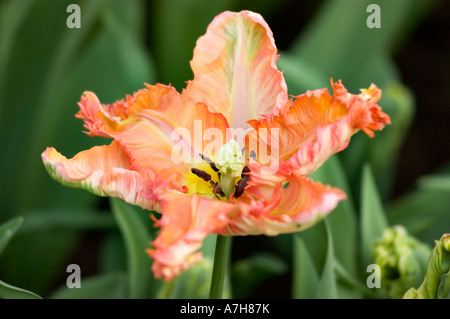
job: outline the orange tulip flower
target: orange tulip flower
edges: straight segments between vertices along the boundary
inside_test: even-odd
[[[349,94],[340,81],[332,84],[333,96],[325,89],[313,90],[289,100],[283,74],[276,68],[277,51],[270,28],[260,15],[249,11],[237,13],[225,12],[217,16],[209,26],[205,35],[198,39],[191,65],[195,77],[180,94],[172,87],[159,84],[151,85],[111,105],[101,104],[93,92],[84,92],[79,103],[80,110],[76,116],[84,120],[88,135],[105,137],[113,139],[110,145],[92,147],[69,160],[52,148],[47,148],[42,155],[45,166],[52,177],[67,186],[87,189],[96,195],[118,197],[129,203],[160,212],[162,217],[154,223],[161,230],[148,252],[155,259],[152,267],[155,277],[169,280],[201,259],[200,249],[205,238],[211,233],[225,235],[275,235],[300,231],[315,224],[335,208],[339,201],[347,198],[341,190],[312,181],[308,176],[330,156],[346,147],[352,135],[361,130],[373,138],[373,131],[382,129],[390,120],[377,104],[382,92],[373,84],[358,95]]]

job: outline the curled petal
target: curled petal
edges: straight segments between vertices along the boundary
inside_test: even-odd
[[[88,131],[84,132],[91,136],[110,137],[104,132],[105,118],[111,121],[119,122],[127,118],[130,114],[129,106],[133,104],[134,96],[128,95],[123,99],[116,102],[111,105],[107,104],[101,104],[97,96],[93,92],[87,91],[82,94],[79,104],[80,109],[76,116],[84,121],[84,126]]]
[[[247,11],[242,11],[238,13],[225,12],[217,16],[207,29],[207,33],[198,40],[191,63],[191,67],[194,74],[194,80],[188,83],[187,92],[192,101],[205,103],[212,111],[224,114],[230,126],[236,128],[249,126],[245,123],[250,119],[255,118],[262,114],[272,113],[274,107],[279,107],[285,104],[288,98],[286,85],[283,75],[276,67],[277,51],[272,32],[267,24],[259,14]]]
[[[326,89],[311,91],[297,97],[295,101],[286,103],[281,109],[258,120],[253,120],[249,122],[256,131],[249,133],[250,138],[270,149],[276,149],[280,159],[286,162],[291,169],[296,171],[303,175],[308,175],[320,167],[329,156],[346,148],[352,135],[361,130],[367,133],[370,137],[374,136],[373,131],[382,129],[386,124],[390,124],[390,117],[383,112],[377,104],[382,92],[373,84],[359,95],[349,94],[340,81],[332,85],[335,96],[330,95]],[[276,129],[279,139],[271,139],[271,129]],[[261,134],[264,130],[270,132],[265,135]]]
[[[187,195],[172,191],[164,194],[162,202],[161,219],[154,225],[162,228],[160,234],[153,243],[154,249],[149,249],[148,252],[153,258],[154,262],[152,267],[155,277],[170,280],[180,272],[186,270],[201,259],[201,252],[198,251],[201,247],[204,240],[210,233],[217,233],[226,226],[228,216],[237,209],[234,205],[224,202],[209,199],[195,195]]]
[[[156,176],[161,180],[165,180],[175,188],[181,190],[181,179],[190,171],[191,165],[194,160],[201,162],[199,155],[210,141],[205,133],[208,129],[213,128],[220,133],[216,141],[219,146],[225,142],[228,124],[226,120],[221,114],[209,112],[206,106],[200,103],[194,104],[184,95],[180,94],[172,87],[158,84],[154,86],[150,85],[139,91],[132,97],[128,97],[126,101],[119,101],[109,108],[100,104],[93,94],[85,94],[81,103],[86,125],[96,132],[115,139],[127,153],[131,160],[131,168],[135,170],[148,179],[148,183],[152,182]],[[101,110],[95,112],[96,108]],[[86,119],[96,119],[87,121]]]
[[[340,200],[346,199],[345,194],[339,189],[323,185],[297,173],[289,173],[286,167],[281,167],[277,174],[264,174],[264,168],[256,164],[251,164],[251,178],[245,194],[236,201],[236,205],[240,208],[240,212],[229,219],[229,226],[225,230],[224,234],[241,235],[256,235],[263,234],[272,236],[284,233],[298,232],[312,226],[322,219],[335,208]]]
[[[149,209],[155,209],[156,203],[150,199],[150,188],[139,173],[130,169],[130,159],[116,142],[112,142],[109,146],[96,146],[88,150],[79,153],[71,159],[67,159],[53,148],[49,147],[42,154],[42,158],[45,166],[51,177],[66,186],[85,189],[97,195],[104,196],[118,197],[131,204],[137,205]]]

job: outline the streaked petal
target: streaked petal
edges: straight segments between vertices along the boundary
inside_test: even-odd
[[[195,195],[188,195],[175,192],[168,192],[164,194],[162,202],[161,219],[154,225],[163,228],[156,240],[152,244],[154,248],[147,251],[153,257],[154,261],[152,268],[155,277],[170,280],[180,272],[186,270],[200,260],[202,255],[199,251],[205,238],[211,233],[217,233],[226,226],[228,216],[237,208],[233,205],[225,202],[209,199]]]
[[[277,174],[268,174],[264,172],[265,167],[257,164],[250,164],[251,178],[244,194],[236,201],[236,205],[240,208],[240,212],[231,218],[224,234],[241,235],[256,235],[263,234],[271,236],[286,233],[298,232],[312,226],[322,219],[336,207],[339,201],[345,199],[346,195],[339,189],[323,185],[297,173],[289,173],[286,167],[282,167]]]
[[[118,102],[107,108],[96,102],[92,95],[85,95],[84,100],[85,109],[94,110],[83,114],[96,114],[95,121],[91,121],[93,127],[102,134],[115,139],[127,153],[131,160],[131,168],[139,172],[142,176],[146,176],[152,181],[157,174],[158,179],[176,183],[190,170],[193,158],[197,158],[210,141],[205,131],[211,127],[222,133],[219,146],[225,142],[228,124],[226,120],[221,114],[209,112],[206,106],[200,103],[195,104],[172,87],[158,84],[154,86],[150,85],[139,91],[132,97],[128,97],[126,102]],[[174,152],[176,145],[180,146],[184,152]],[[101,111],[93,112],[101,106]],[[85,101],[89,98],[89,103]]]
[[[101,104],[95,93],[87,91],[82,94],[79,104],[80,109],[76,116],[84,121],[84,126],[87,130],[86,133],[90,136],[110,137],[104,132],[105,120],[104,122],[105,117],[110,120],[118,122],[127,118],[130,114],[129,106],[133,103],[135,96],[127,95],[125,99],[120,100],[112,104]]]
[[[370,137],[374,136],[373,131],[382,129],[386,124],[390,124],[390,117],[382,111],[380,107],[376,104],[380,98],[381,92],[373,83],[370,88],[358,95],[350,94],[340,82],[333,84],[334,97],[330,95],[326,89],[311,91],[297,97],[295,101],[286,103],[280,110],[259,120],[249,121],[256,130],[249,134],[250,138],[257,139],[259,143],[270,149],[271,148],[270,129],[278,129],[279,138],[276,142],[276,148],[279,153],[279,158],[284,161],[294,170],[303,175],[308,175],[320,167],[329,156],[346,148],[352,135],[361,130],[367,133]],[[259,133],[262,129],[266,129],[269,133],[266,137]]]
[[[283,75],[276,67],[277,51],[272,32],[267,24],[259,14],[247,11],[243,11],[239,13],[225,12],[217,16],[209,26],[206,34],[198,39],[191,65],[194,75],[194,80],[188,83],[187,92],[190,98],[196,102],[203,102],[214,112],[219,112],[225,115],[231,127],[249,127],[246,123],[249,119],[257,118],[261,114],[268,114],[272,112],[274,107],[279,107],[285,104],[288,99],[287,94],[287,89]]]
[[[50,176],[62,184],[66,186],[85,189],[97,195],[104,196],[118,197],[129,203],[149,209],[155,208],[155,202],[150,199],[150,190],[148,185],[139,173],[130,169],[130,159],[127,155],[116,142],[112,142],[109,146],[96,146],[88,150],[79,153],[71,159],[68,159],[53,148],[49,147],[42,154],[42,158],[45,166]]]

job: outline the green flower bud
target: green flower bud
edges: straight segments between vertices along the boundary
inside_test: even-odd
[[[380,266],[381,274],[381,286],[386,290],[388,298],[401,298],[407,289],[411,287],[418,287],[422,281],[425,273],[428,259],[430,255],[431,249],[427,246],[408,234],[405,228],[401,226],[397,226],[386,229],[382,236],[375,244],[375,263]]]
[[[418,289],[412,288],[405,293],[403,297],[405,299],[450,299],[450,234],[444,234],[439,241],[436,241],[436,244],[431,254],[428,264],[427,272],[422,283]]]

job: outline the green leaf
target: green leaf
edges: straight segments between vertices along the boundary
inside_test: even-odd
[[[293,261],[293,265],[292,298],[309,299],[316,297],[319,281],[319,276],[318,274],[311,256],[302,238],[297,234],[293,235],[294,240]]]
[[[232,277],[233,298],[245,298],[260,284],[271,277],[282,275],[287,271],[287,266],[286,262],[275,255],[268,253],[257,253],[249,257],[237,261],[233,264],[231,277]]]
[[[19,229],[23,222],[23,217],[18,217],[4,223],[0,225],[0,256],[6,246],[17,231]]]
[[[330,83],[328,78],[324,75],[316,68],[309,63],[287,52],[281,52],[277,64],[279,70],[284,72],[283,74],[285,78],[290,94],[297,95],[304,93],[308,90],[317,89],[325,87]]]
[[[111,205],[113,214],[117,222],[123,236],[127,253],[128,261],[128,270],[129,292],[130,298],[145,298],[150,297],[157,287],[157,281],[153,278],[153,274],[151,270],[151,259],[145,251],[149,248],[149,244],[153,239],[150,232],[150,218],[141,211],[117,198],[110,198]],[[148,222],[143,219],[144,215]]]
[[[410,233],[419,239],[432,245],[436,238],[436,234],[441,234],[447,232],[450,228],[450,221],[448,217],[448,207],[450,207],[450,197],[447,192],[425,189],[415,190],[392,201],[387,207],[387,216],[391,225],[399,224],[404,225]]]
[[[118,230],[113,232],[108,232],[102,242],[100,250],[99,263],[99,270],[101,273],[110,272],[126,272],[127,266],[127,254],[124,242],[121,234]]]
[[[0,298],[3,299],[42,299],[41,297],[34,293],[30,291],[15,287],[6,283],[2,281],[0,281]]]
[[[361,232],[361,249],[362,265],[363,269],[373,262],[374,242],[379,238],[380,238],[384,230],[389,226],[385,216],[383,208],[376,186],[371,170],[370,165],[366,164],[363,170],[362,185],[360,230]]]
[[[0,86],[3,90],[0,90],[0,118],[3,118],[2,113],[3,107],[7,105],[3,99],[5,95],[4,84],[7,78],[6,75],[6,70],[8,66],[9,58],[13,48],[14,42],[15,42],[18,30],[34,3],[34,1],[21,2],[13,1],[2,1],[0,8],[0,28],[1,32],[0,41]],[[2,122],[0,119],[0,133],[2,130]]]
[[[80,210],[97,203],[99,199],[86,191],[66,188],[49,178],[39,157],[46,146],[53,146],[68,158],[96,144],[107,143],[106,139],[89,137],[83,133],[82,121],[73,117],[78,110],[77,103],[83,91],[90,90],[96,93],[103,102],[108,103],[121,98],[143,87],[143,83],[154,79],[145,65],[136,75],[137,66],[127,70],[130,65],[129,61],[122,61],[126,44],[121,44],[120,36],[113,33],[99,17],[108,10],[110,2],[130,19],[128,6],[135,8],[135,4],[143,5],[142,1],[97,1],[81,0],[77,3],[82,7],[82,29],[69,29],[65,26],[67,17],[66,8],[73,1],[61,0],[54,3],[46,1],[28,1],[32,6],[14,34],[14,41],[7,63],[4,85],[0,91],[8,98],[8,107],[4,107],[1,118],[0,147],[3,151],[0,161],[0,179],[5,186],[0,193],[3,218],[25,214],[30,208],[42,210],[49,208],[69,207]],[[14,244],[13,252],[6,251],[0,265],[0,275],[21,287],[43,294],[55,283],[55,274],[62,270],[73,253],[79,238],[76,233],[53,229],[42,233],[28,233]],[[137,20],[135,16],[132,24],[122,24],[125,34],[132,34]],[[18,271],[17,265],[34,264],[25,273]],[[143,38],[132,38],[142,42],[129,47],[131,51],[142,47]],[[3,39],[5,29],[0,26],[0,39]],[[141,63],[142,59],[136,59],[136,63]],[[59,258],[47,258],[55,255]],[[131,58],[138,56],[133,53]],[[7,1],[13,4],[17,1]]]
[[[427,176],[421,177],[419,181],[419,188],[421,189],[439,191],[446,192],[450,192],[450,175],[429,175]]]
[[[20,231],[20,235],[31,232],[40,232],[59,229],[73,231],[96,230],[113,230],[118,228],[113,217],[109,214],[86,209],[85,210],[71,209],[59,210],[49,209],[47,210],[36,210],[28,211],[23,226]]]
[[[337,299],[338,297],[337,281],[335,273],[335,260],[333,244],[330,228],[328,224],[327,220],[324,220],[327,236],[327,250],[325,263],[320,279],[319,283],[317,287],[316,299]]]
[[[81,279],[81,288],[69,288],[66,286],[61,287],[50,296],[51,299],[121,299],[126,298],[126,281],[124,273],[110,273]]]
[[[366,20],[369,15],[366,10],[372,0],[330,0],[324,2],[317,14],[297,41],[293,44],[292,52],[314,66],[318,67],[326,75],[352,82],[351,90],[357,90],[360,85],[368,85],[365,83],[352,81],[353,76],[372,66],[371,56],[380,55],[380,53],[392,52],[406,37],[406,33],[411,30],[410,26],[416,23],[420,17],[425,15],[428,11],[438,1],[399,1],[381,0],[377,1],[382,13],[382,27],[378,29],[371,29],[367,27]],[[324,42],[329,48],[333,48],[332,53],[324,48]],[[376,81],[372,78],[365,78],[365,81]]]
[[[357,234],[357,222],[356,213],[354,207],[353,199],[350,188],[348,184],[346,176],[338,156],[332,156],[317,170],[310,176],[313,180],[339,188],[345,192],[347,196],[346,200],[340,202],[336,208],[326,217],[330,230],[334,247],[335,255],[338,261],[351,273],[355,272],[356,268]]]
[[[158,292],[156,298],[161,299],[205,299],[209,298],[210,289],[213,266],[213,261],[209,258],[204,258],[188,270],[181,273],[170,282],[164,282]],[[226,280],[225,283],[223,298],[229,298],[229,288]]]
[[[185,82],[193,77],[189,62],[192,58],[193,52],[197,39],[206,32],[207,26],[217,14],[232,7],[234,0],[220,0],[216,1],[194,0],[189,1],[169,0],[158,0],[152,2],[152,11],[153,15],[150,20],[152,23],[152,45],[155,49],[155,56],[160,77],[158,80],[162,83],[170,83],[179,91],[185,87]]]

